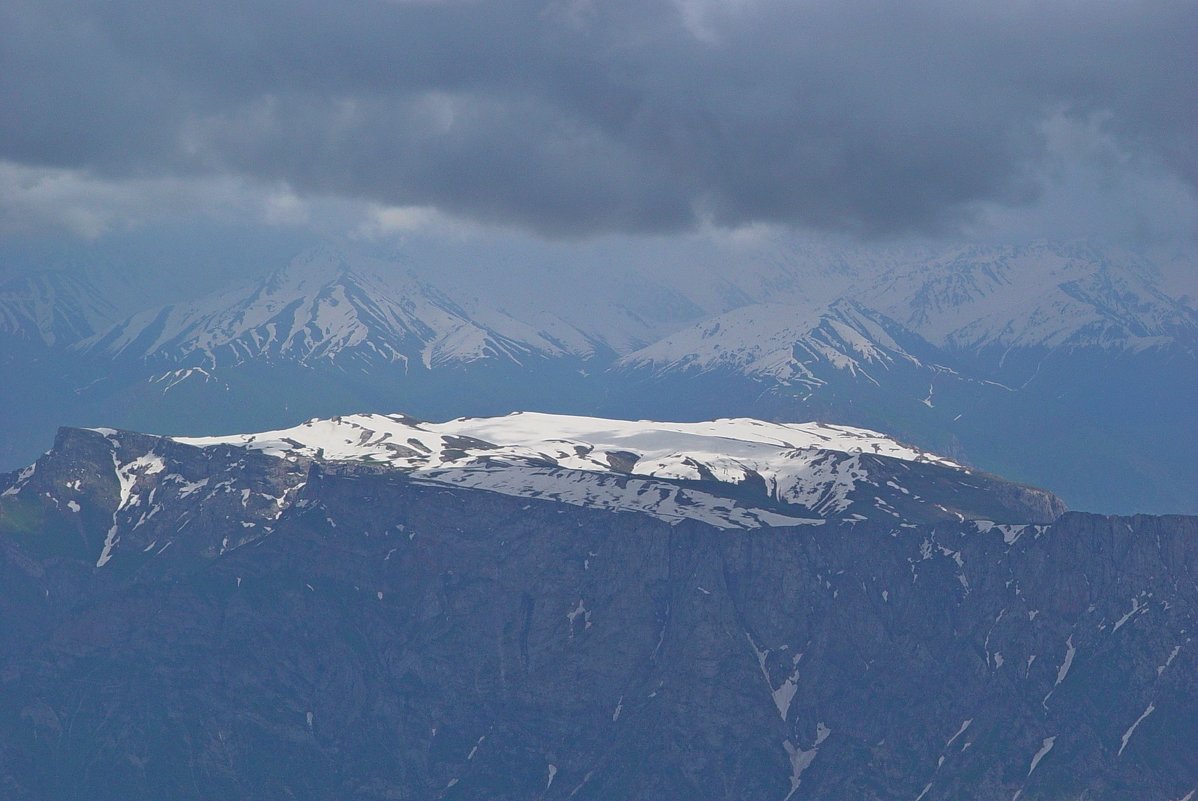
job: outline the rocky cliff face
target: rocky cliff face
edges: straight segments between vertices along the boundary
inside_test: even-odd
[[[68,430],[35,468],[0,480],[0,785],[6,798],[717,799],[1181,799],[1198,787],[1198,645],[1192,642],[1198,601],[1198,518],[1065,515],[1051,522],[829,520],[822,525],[731,529],[433,483],[389,467],[283,458],[229,446],[199,449],[156,437]]]

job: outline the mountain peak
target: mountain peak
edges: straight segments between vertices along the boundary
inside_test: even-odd
[[[344,367],[347,363],[395,365],[404,371],[489,360],[519,364],[529,354],[552,357],[580,355],[553,338],[496,310],[484,309],[473,315],[437,289],[399,265],[365,259],[355,262],[324,248],[304,253],[257,285],[137,314],[85,345],[88,349],[160,363],[211,368],[229,367],[257,359],[289,361],[310,367],[319,363]],[[583,346],[592,353],[594,344],[584,341]]]
[[[344,277],[352,269],[344,256],[326,247],[315,247],[296,256],[285,266],[271,273],[262,284],[265,289],[271,292],[291,291],[298,292],[311,292]]]

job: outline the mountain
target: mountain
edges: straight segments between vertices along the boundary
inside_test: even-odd
[[[888,371],[902,363],[921,367],[921,361],[953,366],[994,381],[1013,381],[1006,362],[1041,362],[1051,354],[1072,354],[1085,349],[1100,350],[1111,356],[1173,350],[1192,357],[1198,349],[1198,310],[1188,296],[1176,297],[1164,291],[1164,278],[1145,260],[1126,254],[1109,254],[1089,246],[1076,244],[997,248],[970,247],[932,258],[897,262],[879,271],[858,275],[831,300],[813,302],[796,286],[776,288],[768,302],[747,301],[733,310],[699,321],[621,359],[619,366],[665,374],[725,370],[782,384],[823,385],[828,369],[843,370],[877,385],[880,379],[869,371]]]
[[[0,779],[6,798],[183,799],[274,798],[817,799],[1181,799],[1198,788],[1198,665],[1192,639],[1198,597],[1198,518],[1067,514],[1053,500],[864,430],[732,420],[683,425],[530,415],[429,424],[396,415],[343,417],[283,431],[192,442],[120,431],[63,429],[48,455],[0,481]],[[860,460],[848,497],[873,503],[868,520],[829,505],[818,524],[764,516],[735,525],[712,525],[709,505],[680,503],[666,516],[645,495],[709,493],[742,510],[770,495],[763,487],[826,487],[808,465],[828,456]],[[564,490],[583,479],[623,502],[580,505]],[[887,515],[881,507],[909,494],[925,500]],[[458,483],[455,472],[512,479]],[[953,512],[921,518],[938,504]]]
[[[103,297],[98,289],[83,277],[64,272],[47,272],[30,276],[14,278],[0,284],[0,344],[5,348],[15,348],[21,344],[39,346],[69,345],[86,338],[113,322],[118,313],[115,307]]]
[[[594,509],[645,514],[674,524],[691,519],[722,529],[861,521],[883,517],[906,523],[972,519],[1046,523],[1063,513],[1064,505],[1050,494],[972,471],[872,431],[820,424],[782,425],[753,420],[722,420],[703,423],[656,423],[525,413],[498,418],[464,418],[441,423],[422,422],[404,415],[357,415],[311,421],[287,430],[209,438],[166,438],[109,429],[62,429],[52,450],[3,484],[2,494],[19,507],[36,506],[44,526],[46,513],[74,524],[96,511],[109,525],[96,527],[93,541],[81,529],[75,545],[96,567],[142,561],[150,550],[168,548],[178,540],[174,526],[185,518],[241,521],[238,543],[270,531],[273,521],[300,496],[313,468],[401,473],[413,481],[551,501]]]
[[[635,397],[641,413],[657,415],[670,411],[700,418],[724,413],[725,408],[778,421],[805,415],[895,431],[907,438],[951,450],[961,447],[943,435],[952,432],[966,407],[980,399],[1006,395],[1009,391],[982,377],[971,376],[961,361],[881,313],[850,300],[842,299],[804,311],[782,302],[751,304],[696,324],[621,358],[611,370],[613,390],[624,403]]]
[[[253,361],[294,363],[301,366],[334,365],[344,369],[395,369],[405,372],[489,360],[521,364],[524,360],[569,357],[583,359],[593,356],[599,345],[563,323],[540,332],[494,309],[473,317],[434,287],[389,265],[366,262],[352,266],[342,258],[323,250],[304,254],[257,285],[140,313],[79,344],[83,352],[116,360],[137,360],[146,364],[209,371]]]
[[[1040,245],[1017,248],[972,247],[911,261],[898,259],[884,268],[858,274],[827,300],[812,300],[800,285],[774,286],[767,301],[746,301],[732,310],[698,321],[620,359],[620,367],[663,374],[725,370],[782,384],[824,385],[828,369],[843,370],[878,385],[874,372],[891,370],[899,363],[945,365],[994,382],[1031,383],[1036,372],[1018,373],[1025,366],[1039,367],[1046,359],[1097,350],[1110,359],[1148,354],[1175,353],[1192,359],[1198,350],[1198,308],[1191,297],[1168,292],[1166,278],[1144,259],[1118,252],[1108,253],[1088,245]]]
[[[954,351],[972,352],[989,357],[998,369],[1014,350],[1065,351],[1089,348],[1128,352],[1176,347],[1192,354],[1198,346],[1198,310],[1190,298],[1173,296],[1165,290],[1165,279],[1149,261],[1133,255],[1077,243],[997,248],[970,247],[888,271],[874,286],[860,292],[864,303],[873,304],[931,342]]]
[[[908,366],[918,368],[924,365],[898,340],[906,340],[908,349],[927,352],[932,349],[889,319],[854,302],[843,299],[809,313],[784,303],[758,304],[744,306],[689,327],[622,358],[617,366],[629,370],[647,369],[662,374],[670,372],[702,372],[726,370],[787,384],[805,384],[814,388],[829,383],[829,371],[842,371],[876,385],[881,382],[871,374]]]
[[[842,299],[806,311],[782,302],[751,304],[698,323],[621,358],[612,368],[615,386],[625,384],[648,399],[662,398],[649,413],[658,413],[676,402],[684,414],[713,415],[731,407],[775,419],[786,419],[804,413],[880,427],[903,428],[905,420],[935,408],[938,393],[994,394],[997,388],[983,377],[971,377],[957,359],[881,313],[850,300]],[[920,437],[927,433],[914,426],[904,434]]]

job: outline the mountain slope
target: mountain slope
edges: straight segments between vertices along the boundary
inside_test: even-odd
[[[277,443],[193,445],[123,432],[66,431],[35,469],[0,480],[0,784],[11,799],[436,798],[747,801],[1090,798],[1096,801],[1179,799],[1198,786],[1198,665],[1191,632],[1198,612],[1198,519],[1067,514],[1044,526],[949,519],[922,525],[879,515],[867,522],[729,529],[432,482],[415,472],[358,460],[309,461],[302,442],[273,457]],[[482,447],[465,436],[518,433],[528,421],[456,421],[443,431],[401,420],[425,446],[459,444],[455,462]],[[652,450],[663,432],[610,425],[603,442]],[[376,451],[380,444],[342,427],[321,442]],[[603,433],[593,422],[576,421],[559,431],[577,441]],[[729,452],[772,441],[768,426],[758,438],[730,439]],[[289,496],[272,488],[300,480]],[[95,565],[110,538],[110,559]]]
[[[404,371],[489,360],[518,363],[529,358],[589,357],[595,346],[577,331],[568,341],[537,331],[494,310],[487,314],[488,324],[472,319],[464,310],[433,287],[387,265],[361,264],[352,267],[340,257],[318,250],[301,257],[257,286],[141,313],[84,343],[81,348],[92,355],[208,370],[256,361],[380,368],[391,366]]]
[[[873,286],[858,290],[864,303],[873,304],[930,341],[953,350],[1001,352],[1016,348],[1047,350],[1093,347],[1122,352],[1173,346],[1192,350],[1198,343],[1198,311],[1191,304],[1166,292],[1162,276],[1146,260],[1118,251],[1107,252],[1082,244],[1042,244],[1018,248],[968,248],[886,272]]]
[[[0,343],[5,347],[14,347],[20,343],[54,346],[66,346],[91,336],[117,318],[116,308],[105,299],[97,288],[85,279],[65,272],[46,272],[27,277],[11,279],[0,285]]]
[[[616,368],[633,371],[648,370],[657,373],[727,371],[790,385],[806,385],[814,389],[830,382],[830,371],[840,371],[878,386],[885,370],[926,368],[913,351],[924,354],[933,353],[933,348],[879,313],[847,300],[839,300],[825,308],[806,311],[781,303],[748,305],[690,327],[622,358]],[[926,365],[929,375],[945,371],[934,365]]]

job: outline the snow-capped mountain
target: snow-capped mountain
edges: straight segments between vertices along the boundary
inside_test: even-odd
[[[314,420],[286,430],[206,438],[161,437],[113,429],[62,429],[52,450],[26,469],[0,477],[0,502],[49,504],[93,533],[75,543],[98,568],[132,563],[178,543],[173,559],[200,554],[214,555],[266,536],[288,508],[303,507],[320,475],[388,475],[419,484],[485,492],[589,509],[648,516],[675,525],[692,520],[721,530],[886,521],[895,526],[974,520],[1016,524],[1052,522],[1065,508],[1052,494],[971,471],[956,463],[865,429],[821,424],[774,424],[752,419],[730,419],[696,423],[667,423],[516,412],[502,417],[457,419],[442,423],[423,422],[404,415],[367,414]],[[223,534],[220,539],[179,538],[179,522],[187,518],[209,521]],[[230,532],[231,516],[242,522]]]
[[[206,369],[233,366],[257,360],[312,365],[394,366],[404,371],[491,360],[520,364],[524,359],[569,357],[586,358],[594,354],[597,345],[580,332],[558,321],[539,331],[494,309],[473,316],[437,289],[392,265],[370,262],[350,264],[341,257],[321,250],[305,254],[258,285],[139,313],[81,344],[82,351],[111,358]]]
[[[1142,259],[1081,245],[1040,245],[1021,248],[969,248],[934,257],[905,260],[896,255],[885,270],[872,261],[852,277],[846,263],[832,263],[817,288],[779,264],[763,268],[738,282],[682,281],[674,290],[647,279],[636,284],[614,277],[607,293],[590,285],[571,292],[568,281],[543,277],[537,293],[475,292],[456,279],[428,280],[401,265],[368,258],[352,259],[322,250],[307,253],[257,285],[141,312],[80,344],[83,352],[99,357],[208,369],[257,361],[309,365],[394,365],[403,370],[487,362],[522,364],[529,360],[566,358],[592,362],[600,369],[619,358],[619,369],[648,369],[659,372],[723,369],[784,382],[819,384],[821,368],[865,374],[897,361],[952,363],[952,356],[929,354],[929,346],[973,358],[979,351],[1016,349],[1057,350],[1093,346],[1123,353],[1178,345],[1192,350],[1198,339],[1198,311],[1187,299],[1170,296],[1153,267]]]
[[[989,348],[1070,349],[1088,347],[1133,351],[1179,344],[1192,349],[1198,341],[1198,311],[1186,298],[1174,297],[1165,290],[1162,276],[1144,259],[1116,251],[1103,251],[1087,245],[1039,245],[1017,248],[967,248],[946,255],[899,266],[855,290],[862,302],[876,307],[935,344],[952,349],[977,351]]]
[[[758,378],[770,379],[789,385],[806,385],[813,388],[827,383],[829,371],[841,371],[877,385],[882,373],[898,366],[920,368],[925,365],[911,350],[928,353],[930,346],[883,315],[844,298],[819,309],[798,309],[787,303],[751,304],[700,322],[622,358],[617,367],[628,370],[646,369],[658,373],[727,370]]]
[[[105,299],[97,288],[84,278],[65,272],[48,272],[12,279],[0,285],[0,339],[26,343],[37,343],[52,347],[69,345],[92,335],[111,324],[118,316],[115,307]]]
[[[868,431],[730,420],[690,425],[519,415],[430,425],[395,415],[319,421],[296,429],[195,444],[125,431],[64,428],[36,464],[0,478],[0,765],[9,799],[83,797],[100,801],[243,797],[248,786],[261,798],[716,799],[924,800],[1037,798],[1184,799],[1198,783],[1198,663],[1193,635],[1198,518],[1061,514],[1050,496],[979,475]],[[818,518],[767,499],[767,475],[784,486],[851,502]],[[812,472],[813,453],[856,462],[851,485]],[[446,480],[445,471],[511,479],[512,484]]]
[[[947,365],[984,375],[993,369],[989,359],[977,362],[979,352],[997,349],[999,354],[1020,349],[1042,352],[1094,347],[1114,353],[1178,347],[1190,353],[1198,346],[1198,312],[1187,297],[1174,297],[1165,291],[1163,279],[1147,261],[1125,254],[1110,254],[1082,245],[1042,245],[1019,248],[968,248],[933,258],[896,262],[886,269],[859,272],[834,300],[814,303],[797,285],[777,288],[765,302],[751,302],[694,323],[620,359],[621,369],[643,369],[658,373],[691,373],[723,370],[786,384],[824,384],[829,368],[878,383],[878,373],[902,364],[913,367]]]

